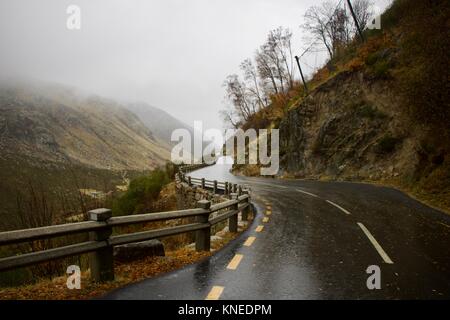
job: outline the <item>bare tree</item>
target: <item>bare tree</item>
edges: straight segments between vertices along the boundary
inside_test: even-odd
[[[342,48],[348,43],[351,38],[351,26],[350,20],[347,14],[345,9],[340,8],[336,8],[329,17],[327,29],[329,33],[329,36],[331,39],[332,48],[333,52],[333,56],[335,56],[341,48]]]
[[[362,30],[364,30],[367,26],[373,17],[374,12],[373,11],[373,2],[369,0],[352,0],[352,4],[354,12]],[[356,29],[355,31],[356,26],[354,26],[353,32],[356,33]]]
[[[231,104],[227,108],[221,111],[221,115],[225,122],[230,123],[233,127],[237,127],[241,124],[246,122],[257,112],[264,110],[272,97],[293,88],[294,82],[293,74],[294,66],[294,60],[291,43],[292,33],[289,29],[280,27],[270,31],[265,41],[256,52],[254,60],[246,59],[240,64],[240,68],[243,74],[243,81],[241,81],[238,75],[234,74],[227,77],[224,83],[226,90],[226,100]]]
[[[269,56],[267,50],[262,48],[256,51],[255,60],[257,65],[257,69],[260,80],[261,79],[264,90],[267,95],[270,95],[270,93],[278,93],[282,90],[278,88],[276,73],[276,70],[274,69]]]
[[[348,43],[355,35],[357,31],[356,26],[353,20],[349,15],[348,8],[339,6],[340,2],[332,1],[325,1],[321,5],[309,7],[304,16],[305,23],[301,27],[311,35],[311,47],[319,41],[324,45],[328,52],[330,58],[333,58],[337,51]],[[362,29],[366,27],[372,17],[372,2],[369,0],[353,0],[352,5],[358,21]]]
[[[227,105],[228,106],[224,109],[220,110],[220,115],[224,122],[227,124],[231,125],[231,127],[237,129],[240,127],[241,123],[238,116],[235,111],[234,107]]]
[[[311,34],[312,38],[311,42],[313,45],[318,38],[326,48],[331,59],[333,56],[333,46],[331,33],[329,25],[331,18],[334,14],[334,4],[328,1],[319,6],[312,6],[305,12],[304,17],[305,22],[302,26],[303,29]]]
[[[281,79],[287,84],[290,89],[293,85],[293,59],[291,41],[292,36],[292,32],[287,28],[279,27],[269,33],[268,39],[268,43],[271,43],[274,49],[276,58],[275,57],[275,62],[282,65],[282,67],[277,67]]]
[[[263,90],[261,90],[260,86],[260,82],[258,78],[258,72],[256,68],[251,59],[246,59],[241,63],[240,67],[243,72],[244,79],[247,83],[247,87],[250,94],[257,102],[258,106],[258,110],[262,110],[265,106],[264,101],[264,94]]]
[[[250,117],[250,116],[256,112],[256,104],[252,101],[247,89],[245,82],[240,81],[238,75],[234,74],[227,77],[224,84],[226,88],[226,97],[229,102],[235,107],[238,117],[246,122]]]

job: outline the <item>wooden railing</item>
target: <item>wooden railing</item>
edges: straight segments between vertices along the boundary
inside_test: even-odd
[[[76,255],[90,253],[90,264],[91,278],[95,281],[106,281],[114,279],[113,256],[113,250],[114,246],[177,235],[190,232],[196,232],[195,241],[195,247],[197,251],[210,251],[210,244],[211,226],[228,219],[229,232],[237,232],[238,226],[238,214],[241,213],[241,220],[247,220],[250,207],[250,194],[240,186],[227,183],[193,178],[185,174],[189,171],[197,169],[203,165],[183,166],[176,176],[177,183],[185,183],[189,185],[197,185],[216,193],[220,192],[228,196],[229,200],[213,205],[207,200],[198,201],[197,208],[184,210],[113,217],[110,209],[104,208],[88,211],[89,221],[36,228],[10,231],[0,233],[0,246],[15,244],[37,240],[85,233],[89,233],[89,241],[74,244],[51,249],[0,258],[0,271],[9,270]],[[166,221],[190,217],[195,218],[193,222],[170,227],[125,234],[114,235],[111,228],[158,221]],[[213,218],[211,213],[217,213]]]

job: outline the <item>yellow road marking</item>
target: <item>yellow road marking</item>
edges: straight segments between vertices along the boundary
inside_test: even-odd
[[[213,286],[213,287],[207,296],[205,300],[219,300],[220,297],[224,289],[224,287],[220,286]]]
[[[244,246],[247,246],[248,247],[252,245],[256,238],[256,237],[251,236],[244,242]]]
[[[236,254],[230,262],[227,267],[227,269],[234,270],[236,270],[243,257],[243,255],[241,254]]]
[[[258,227],[254,230],[257,232],[261,232],[263,230],[264,226],[262,225],[258,225],[260,226],[256,226]]]
[[[264,217],[262,221],[266,223],[269,221],[269,217]]]
[[[272,211],[270,210],[266,210],[266,215],[271,215]]]

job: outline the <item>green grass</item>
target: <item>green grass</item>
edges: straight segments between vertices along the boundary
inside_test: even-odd
[[[139,177],[131,181],[129,188],[122,196],[114,201],[113,206],[113,215],[117,216],[144,213],[149,210],[150,210],[151,204],[158,196],[163,186],[170,182],[169,176],[165,170],[156,169],[147,175]]]

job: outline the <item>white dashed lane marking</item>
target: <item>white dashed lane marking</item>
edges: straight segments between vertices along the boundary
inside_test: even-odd
[[[369,231],[363,224],[358,222],[358,225],[362,230],[375,248],[386,264],[393,264],[393,262],[378,242]]]
[[[327,200],[326,201],[326,202],[334,206],[342,211],[347,214],[350,215],[351,213],[342,207],[335,203],[331,201]]]
[[[318,198],[318,196],[312,193],[308,192],[305,191],[300,189],[296,189],[297,191],[310,196]]]

